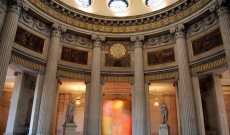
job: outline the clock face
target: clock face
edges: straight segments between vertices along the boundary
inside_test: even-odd
[[[111,56],[115,59],[122,59],[127,53],[126,47],[122,44],[120,43],[116,43],[111,46],[109,51]]]

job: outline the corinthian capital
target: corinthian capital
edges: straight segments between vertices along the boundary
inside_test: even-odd
[[[180,23],[180,24],[174,26],[170,29],[170,33],[173,34],[175,34],[176,38],[180,38],[185,36],[184,29],[185,31],[185,27],[184,24]]]
[[[143,35],[138,35],[140,36],[132,36],[130,39],[130,41],[134,42],[134,47],[142,47],[142,41],[145,39]]]
[[[225,13],[229,13],[230,12],[229,8],[227,4],[228,4],[226,0],[217,0],[209,7],[209,11],[212,12],[216,12],[218,15],[219,16]]]
[[[8,0],[7,2],[8,6],[8,10],[14,11],[18,13],[22,12],[21,11],[21,9],[22,9],[27,11],[29,8],[29,6],[23,1],[25,0]]]
[[[105,37],[101,35],[92,35],[91,38],[94,42],[93,43],[93,47],[101,47],[102,43],[102,41],[105,41]]]
[[[92,35],[91,38],[92,40],[97,41],[105,41],[105,37],[101,35]]]
[[[135,42],[139,41],[143,41],[145,39],[143,35],[138,35],[140,36],[132,36],[130,39],[130,41]]]
[[[64,26],[57,23],[53,23],[51,26],[52,30],[51,34],[53,37],[53,35],[57,36],[61,36],[61,34],[67,31],[67,28]]]

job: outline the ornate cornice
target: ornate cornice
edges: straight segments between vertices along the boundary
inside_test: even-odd
[[[148,31],[162,27],[176,22],[189,16],[210,2],[212,0],[200,0],[197,2],[193,4],[192,0],[189,4],[187,0],[181,5],[180,5],[174,9],[170,9],[170,12],[168,11],[146,17],[139,17],[139,19],[135,17],[133,19],[129,19],[127,20],[123,18],[123,20],[117,20],[119,19],[114,20],[110,19],[109,21],[105,19],[105,20],[98,19],[89,17],[88,16],[80,15],[80,17],[76,17],[80,14],[73,12],[75,11],[69,11],[62,7],[62,12],[60,12],[60,6],[54,6],[53,8],[54,3],[48,3],[48,5],[43,2],[39,0],[29,0],[29,1],[42,11],[56,19],[73,26],[83,29],[92,31],[103,32],[108,33],[106,32],[115,33],[128,33],[139,32]],[[110,22],[109,24],[105,22]],[[181,7],[183,4],[183,8]]]

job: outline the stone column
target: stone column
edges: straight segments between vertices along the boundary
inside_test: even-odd
[[[30,122],[29,135],[33,135],[36,134],[37,127],[39,114],[40,105],[41,101],[42,87],[43,86],[44,74],[40,73],[38,73],[36,83],[34,96],[33,103],[31,118]]]
[[[176,96],[176,100],[177,114],[178,128],[178,134],[181,135],[181,127],[180,120],[181,122],[180,117],[180,111],[179,107],[180,109],[179,98],[178,86],[178,82],[179,78],[177,77],[176,77],[173,83],[174,88],[175,86]]]
[[[22,95],[25,81],[25,77],[23,73],[19,72],[15,72],[14,75],[16,76],[15,78],[13,94],[12,96],[10,108],[8,118],[6,130],[5,135],[13,135],[15,132],[15,128],[17,125],[17,115],[20,102],[19,101],[20,95]]]
[[[151,129],[150,124],[150,120],[151,122],[150,115],[150,104],[149,89],[149,85],[152,84],[148,81],[145,81],[145,97],[146,111],[145,109],[146,113],[145,116],[146,114],[146,135],[150,135],[151,134],[150,127]]]
[[[133,104],[132,109],[132,134],[135,135],[146,135],[146,118],[145,109],[146,104],[145,97],[144,75],[144,69],[143,64],[144,66],[143,57],[143,48],[142,50],[143,45],[142,40],[143,42],[144,38],[143,36],[133,36],[135,37],[131,37],[131,41],[134,41],[134,89],[132,95],[132,100]]]
[[[214,81],[213,88],[213,93],[216,99],[217,105],[217,114],[219,122],[219,123],[220,128],[219,126],[220,133],[222,135],[229,135],[228,119],[227,117],[226,110],[225,106],[223,93],[221,85],[221,81],[220,78],[222,78],[222,75],[218,75],[216,74],[214,75],[213,76],[213,83]]]
[[[83,135],[87,135],[87,131],[88,127],[87,129],[88,124],[88,120],[89,106],[89,94],[90,90],[89,92],[90,88],[90,81],[87,81],[85,82],[86,86],[85,98],[85,102],[84,117],[84,124],[83,131]]]
[[[12,48],[14,41],[18,24],[18,22],[20,14],[22,7],[26,10],[28,9],[28,7],[23,1],[15,0],[8,0],[8,8],[7,12],[0,37],[1,41],[0,42],[0,68],[0,100],[1,102],[2,93],[4,89],[5,80],[7,72],[8,66],[10,60]]]
[[[200,88],[199,79],[197,73],[193,73],[195,74],[192,74],[192,80],[193,88],[193,92],[195,100],[196,113],[198,126],[199,135],[205,135],[205,127],[204,122],[203,111],[201,97]]]
[[[94,39],[93,46],[92,58],[91,73],[91,80],[89,96],[89,101],[88,126],[88,132],[87,130],[88,135],[98,135],[101,129],[100,121],[100,115],[101,94],[101,54],[101,49],[102,41],[104,41],[106,37],[93,35],[92,38],[93,41]]]
[[[197,129],[198,129],[196,119],[196,114],[194,100],[193,94],[192,83],[189,66],[187,47],[186,43],[185,34],[183,31],[184,30],[184,26],[183,24],[179,24],[171,29],[170,31],[171,33],[175,33],[176,41],[175,49],[177,56],[177,62],[179,70],[179,79],[178,84],[179,92],[179,96],[180,113],[180,117],[182,129],[182,135],[196,135],[198,134]]]
[[[66,29],[61,26],[60,26],[57,24],[53,24],[52,27],[53,29],[51,33],[51,37],[49,47],[49,51],[47,61],[46,69],[42,91],[41,103],[40,107],[38,124],[37,131],[37,135],[52,135],[52,131],[53,126],[52,126],[54,118],[54,109],[56,98],[57,92],[57,77],[56,79],[57,66],[59,58],[60,39],[61,33],[66,31]]]
[[[218,0],[210,7],[210,11],[212,12],[216,11],[218,15],[219,19],[221,33],[222,37],[225,50],[225,52],[227,60],[228,68],[230,72],[230,37],[229,39],[230,35],[230,11],[228,6],[227,8],[227,0]]]

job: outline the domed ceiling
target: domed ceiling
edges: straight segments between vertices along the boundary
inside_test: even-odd
[[[131,16],[140,15],[152,12],[166,7],[180,0],[60,0],[60,2],[77,9],[81,10],[85,12],[90,13],[97,15],[113,17],[122,17]]]

